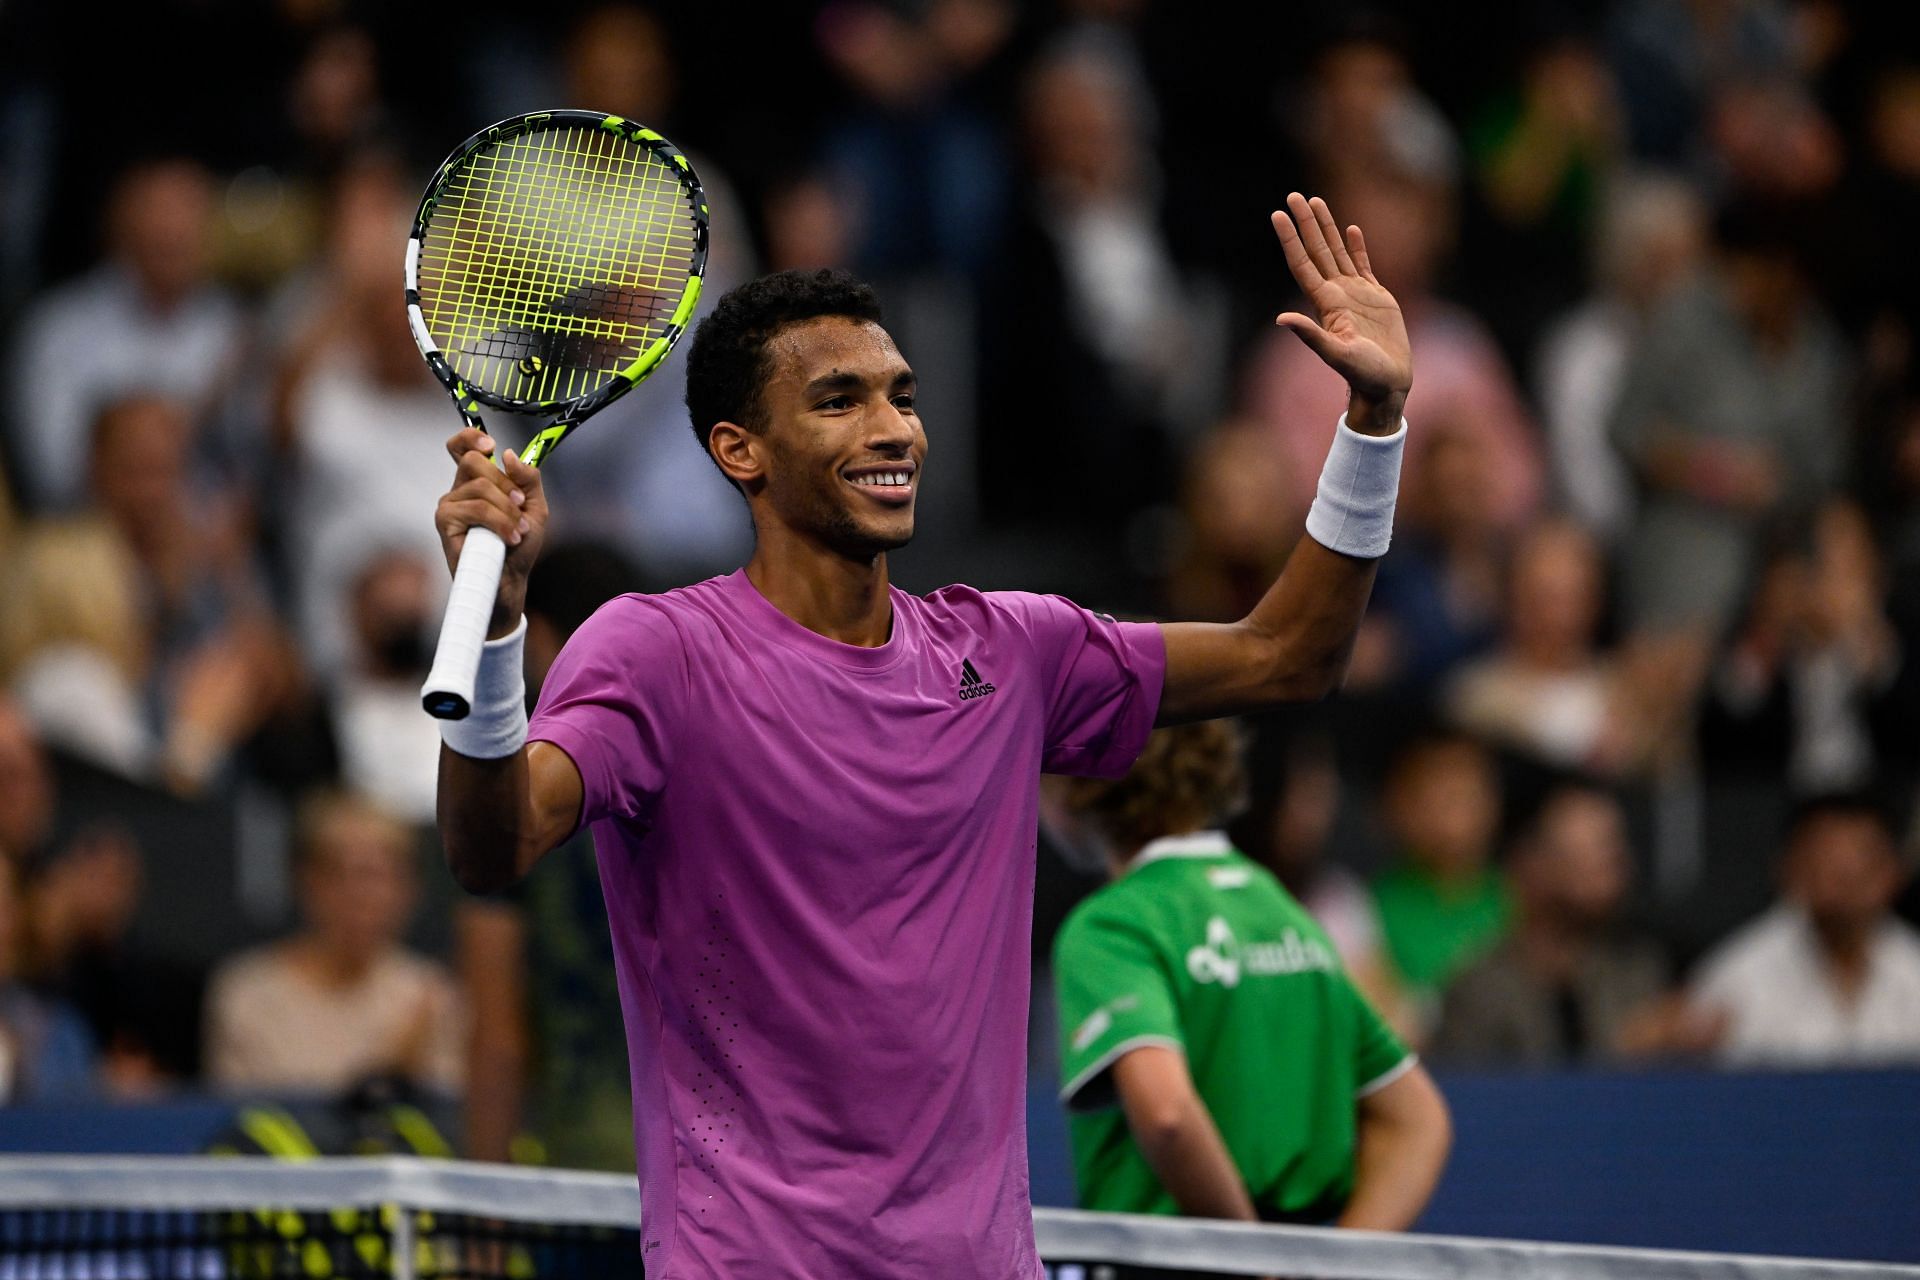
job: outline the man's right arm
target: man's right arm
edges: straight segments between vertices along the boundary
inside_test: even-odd
[[[572,833],[580,821],[583,790],[581,775],[573,760],[553,744],[536,741],[498,758],[474,758],[442,745],[436,812],[445,855],[456,880],[470,892],[492,892],[511,884]],[[450,569],[456,567],[469,528],[489,527],[508,544],[489,634],[490,641],[508,636],[520,626],[528,577],[544,537],[549,512],[538,472],[507,451],[500,467],[491,460],[495,442],[476,429],[466,427],[448,440],[447,447],[458,468],[453,485],[437,504],[436,521]]]
[[[437,809],[439,830],[450,869],[462,887],[473,893],[493,893],[519,880],[545,854],[568,838],[578,825],[584,791],[579,770],[565,752],[550,743],[535,740],[513,755],[497,759],[471,759],[443,745],[441,749]]]

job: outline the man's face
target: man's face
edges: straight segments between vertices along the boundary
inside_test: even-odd
[[[1623,818],[1615,801],[1595,793],[1575,791],[1554,798],[1542,818],[1539,834],[1519,879],[1528,893],[1565,928],[1594,933],[1602,929],[1613,919],[1630,886],[1631,864]]]
[[[372,959],[402,936],[412,911],[415,887],[410,865],[411,851],[402,835],[387,824],[356,814],[336,815],[318,837],[303,871],[303,909],[312,928],[333,951],[362,960]]]
[[[915,503],[928,442],[914,405],[915,377],[886,332],[878,324],[841,317],[823,317],[782,328],[767,344],[773,370],[761,394],[765,428],[751,443],[762,454],[762,483],[752,488],[757,521],[772,520],[838,554],[863,560],[908,543],[913,533]]]
[[[1461,876],[1476,873],[1487,865],[1500,811],[1499,785],[1490,762],[1479,750],[1467,744],[1449,742],[1423,747],[1416,756],[1401,763],[1389,785],[1388,819],[1409,858],[1439,876]]]
[[[1823,934],[1854,937],[1873,928],[1885,915],[1899,891],[1901,881],[1898,854],[1888,834],[1869,816],[1832,812],[1805,822],[1790,845],[1789,886]]]

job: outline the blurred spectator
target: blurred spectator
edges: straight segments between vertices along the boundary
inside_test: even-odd
[[[1181,492],[1182,540],[1164,588],[1170,616],[1193,620],[1236,621],[1249,614],[1276,579],[1300,533],[1304,510],[1291,510],[1275,497],[1290,489],[1281,457],[1271,449],[1258,425],[1240,418],[1221,422],[1199,441],[1189,459]]]
[[[1716,1057],[1727,1066],[1835,1067],[1920,1061],[1920,934],[1889,912],[1905,878],[1891,829],[1875,805],[1853,798],[1827,795],[1802,804],[1789,830],[1780,903],[1707,955],[1692,983],[1692,999],[1700,1017],[1722,1024]]]
[[[1255,749],[1250,756],[1249,808],[1230,825],[1236,846],[1269,869],[1324,929],[1357,988],[1397,1032],[1415,1030],[1414,1013],[1406,1000],[1386,952],[1374,900],[1364,880],[1331,857],[1330,844],[1342,797],[1342,781],[1328,742],[1287,740],[1277,751]]]
[[[0,1104],[79,1096],[93,1091],[94,1050],[84,1024],[69,1007],[36,994],[20,978],[19,959],[25,944],[25,913],[18,868],[10,862],[0,862]]]
[[[1393,552],[1380,563],[1372,604],[1359,632],[1346,684],[1351,690],[1382,690],[1423,699],[1449,670],[1489,647],[1497,636],[1502,598],[1501,586],[1510,530],[1502,523],[1493,492],[1497,472],[1485,435],[1436,424],[1419,471],[1403,484]]]
[[[197,1076],[199,1061],[198,1033],[203,972],[194,966],[177,963],[138,944],[132,934],[146,883],[142,851],[132,832],[108,820],[90,823],[54,855],[37,863],[27,887],[30,944],[28,973],[37,990],[62,1000],[81,1015],[99,1052],[98,1078],[101,1089],[119,1099],[145,1099]]]
[[[354,642],[348,662],[329,674],[329,711],[338,748],[342,783],[405,820],[425,826],[434,821],[439,752],[437,724],[421,713],[419,689],[430,666],[437,619],[432,614],[443,566],[423,560],[411,548],[374,552],[353,576],[349,593]]]
[[[1146,88],[1102,44],[1068,45],[1041,57],[1026,83],[1023,120],[1033,176],[990,281],[982,329],[979,488],[989,517],[1068,528],[1083,536],[1122,524],[1133,511],[1169,499],[1177,436],[1193,422],[1218,367],[1218,342],[1209,341],[1207,298],[1183,269],[1163,221]],[[1073,388],[1071,393],[1035,400],[1040,388]]]
[[[1673,288],[1691,275],[1705,248],[1705,213],[1695,189],[1678,179],[1644,175],[1616,179],[1602,204],[1593,255],[1594,293],[1547,328],[1536,359],[1537,383],[1556,489],[1569,511],[1609,546],[1624,537],[1633,520],[1633,480],[1608,433],[1631,351],[1652,314]]]
[[[19,868],[41,851],[50,833],[55,813],[55,795],[52,771],[46,754],[30,721],[12,700],[0,692],[0,862]]]
[[[1491,104],[1473,139],[1486,200],[1503,222],[1517,231],[1555,222],[1568,241],[1577,241],[1587,230],[1587,221],[1597,209],[1599,193],[1620,141],[1615,94],[1608,69],[1591,46],[1573,36],[1547,39],[1528,54],[1518,86]]]
[[[1422,186],[1451,184],[1459,171],[1460,146],[1451,126],[1415,83],[1404,33],[1376,15],[1362,13],[1316,53],[1297,101],[1290,105],[1291,124],[1316,190],[1330,195],[1390,173]],[[1376,271],[1405,307],[1404,280],[1381,271],[1376,257]],[[1333,203],[1342,226],[1357,220]],[[1372,224],[1359,219],[1369,230],[1369,252],[1374,244]]]
[[[1647,1050],[1644,1026],[1667,986],[1666,965],[1655,945],[1618,935],[1619,915],[1629,887],[1633,867],[1620,805],[1608,792],[1571,783],[1549,792],[1536,816],[1514,844],[1507,867],[1515,904],[1512,932],[1490,952],[1464,970],[1447,988],[1439,1028],[1429,1048],[1436,1060],[1537,1068],[1624,1059]]]
[[[1807,202],[1830,193],[1839,178],[1845,158],[1840,139],[1823,109],[1796,75],[1780,74],[1731,82],[1717,94],[1711,108],[1706,131],[1722,181],[1731,192],[1746,198]]]
[[[1920,382],[1920,255],[1901,251],[1912,226],[1920,223],[1920,62],[1909,48],[1898,62],[1872,72],[1857,153],[1838,196],[1838,232],[1822,241],[1823,284],[1838,316],[1854,337],[1864,337],[1866,364],[1875,383],[1909,392]],[[1871,488],[1879,478],[1871,468],[1861,468],[1861,479]]]
[[[1479,436],[1486,512],[1482,518],[1504,529],[1521,523],[1539,506],[1543,485],[1541,450],[1511,374],[1485,327],[1469,313],[1442,301],[1431,291],[1453,219],[1453,194],[1446,183],[1362,170],[1326,194],[1340,225],[1362,225],[1376,275],[1401,303],[1419,364],[1405,416],[1416,428],[1409,434],[1402,474],[1402,490],[1418,490],[1435,442],[1459,433]],[[1248,372],[1247,410],[1266,430],[1283,459],[1292,489],[1282,499],[1303,512],[1312,500],[1333,425],[1345,409],[1348,392],[1344,381],[1289,332],[1275,331],[1255,351]]]
[[[16,411],[6,426],[28,505],[45,511],[70,509],[81,501],[85,487],[89,428],[104,405],[133,395],[156,395],[184,402],[196,415],[212,408],[234,368],[241,322],[233,303],[206,278],[213,195],[208,175],[193,161],[174,159],[137,164],[120,177],[107,208],[107,258],[89,274],[41,297],[22,319],[10,377],[15,405],[33,407]]]
[[[1398,975],[1429,1020],[1445,987],[1458,972],[1496,944],[1507,931],[1511,909],[1509,893],[1492,861],[1501,812],[1500,784],[1493,762],[1484,748],[1469,738],[1435,733],[1416,740],[1402,751],[1389,772],[1382,797],[1383,814],[1393,840],[1395,862],[1374,879],[1373,892],[1388,951]]]
[[[568,1167],[632,1171],[634,1158],[631,1101],[612,946],[591,836],[582,833],[545,859],[537,872],[499,896],[466,899],[455,911],[458,973],[473,1017],[467,1046],[466,1155],[494,1161],[531,1158]],[[637,567],[614,547],[589,543],[555,545],[542,553],[541,572],[528,579],[526,669],[530,705],[567,637],[606,601],[643,586]]]
[[[1710,105],[1717,91],[1726,83],[1788,69],[1793,53],[1792,6],[1775,0],[1720,0],[1709,4],[1674,0],[1629,0],[1612,8],[1608,16],[1610,57],[1621,87],[1633,150],[1640,156],[1670,165],[1696,161]]]
[[[193,426],[178,406],[162,400],[134,399],[109,404],[94,425],[89,467],[92,510],[76,520],[44,524],[32,533],[15,568],[17,616],[7,628],[11,688],[50,741],[126,776],[192,793],[221,777],[234,750],[254,732],[286,694],[290,655],[252,563],[245,525],[234,510],[190,475]]]
[[[300,332],[279,373],[275,412],[277,445],[292,462],[289,499],[280,512],[280,539],[289,554],[298,633],[313,668],[324,673],[347,661],[351,640],[350,583],[373,552],[406,546],[431,565],[444,562],[432,521],[419,513],[432,511],[451,474],[443,442],[460,425],[445,392],[428,371],[407,331],[405,312],[392,303],[393,245],[404,244],[417,194],[387,158],[368,155],[345,170],[333,196],[327,261]],[[446,580],[434,574],[433,615],[439,612]]]
[[[546,475],[556,528],[569,538],[613,541],[666,580],[690,581],[735,568],[751,549],[751,529],[739,500],[689,434],[684,399],[684,360],[675,358],[594,421],[593,429],[568,438],[561,462]],[[703,301],[692,320],[696,326],[724,292],[752,277],[756,270],[742,204],[726,171],[700,148],[699,120],[679,115],[679,66],[665,26],[653,11],[626,4],[606,4],[590,8],[569,31],[563,50],[564,99],[649,123],[685,149],[707,195],[711,246]]]
[[[1157,730],[1126,779],[1077,783],[1073,801],[1107,845],[1111,882],[1077,906],[1055,941],[1054,966],[1060,1006],[1063,1072],[1080,1203],[1093,1210],[1339,1224],[1362,1229],[1405,1230],[1420,1216],[1443,1167],[1451,1137],[1446,1106],[1430,1079],[1343,973],[1326,936],[1271,875],[1235,850],[1214,824],[1236,801],[1243,782],[1237,731],[1217,720]]]
[[[169,1081],[191,1078],[197,1068],[198,974],[131,946],[129,936],[144,884],[141,853],[133,837],[109,816],[99,814],[61,847],[50,844],[56,814],[54,777],[50,762],[28,719],[0,694],[0,870],[19,899],[10,902],[12,950],[5,950],[8,978],[25,977],[36,991],[78,1014],[100,1054],[99,1085],[118,1097],[144,1096]]]
[[[224,279],[263,289],[308,265],[324,245],[326,197],[339,176],[364,150],[387,142],[396,127],[382,100],[378,49],[369,30],[331,18],[322,20],[297,51],[288,49],[290,65],[282,72],[280,118],[262,121],[274,134],[262,147],[264,161],[242,169],[224,184],[217,259]]]
[[[1498,651],[1461,669],[1450,682],[1446,699],[1452,720],[1464,729],[1554,767],[1580,769],[1614,777],[1644,765],[1683,707],[1689,686],[1673,687],[1669,666],[1653,648],[1608,655],[1598,647],[1597,636],[1604,609],[1604,562],[1595,540],[1576,524],[1549,520],[1525,532],[1515,548],[1507,582],[1504,637]]]
[[[1796,246],[1795,211],[1783,207],[1732,206],[1717,220],[1714,265],[1663,303],[1633,353],[1613,417],[1613,436],[1637,476],[1640,507],[1626,546],[1626,616],[1631,628],[1719,630],[1737,609],[1763,528],[1784,513],[1808,510],[1840,476],[1845,461],[1847,364],[1840,337],[1812,294]]]
[[[455,984],[441,966],[404,949],[400,941],[412,913],[417,889],[414,840],[407,826],[350,792],[315,796],[302,810],[299,835],[299,900],[305,928],[284,941],[234,957],[216,971],[209,994],[205,1057],[209,1079],[224,1090],[244,1092],[344,1091],[367,1077],[391,1073],[453,1093],[462,1087],[465,1016]]]
[[[827,177],[818,173],[801,173],[777,185],[765,201],[763,211],[767,249],[766,269],[771,272],[790,270],[811,270],[852,260],[847,212]]]
[[[1603,195],[1624,149],[1624,131],[1613,81],[1597,47],[1573,31],[1557,31],[1542,38],[1527,52],[1516,84],[1497,93],[1480,112],[1468,137],[1488,224],[1481,232],[1487,252],[1478,256],[1472,296],[1509,351],[1526,355],[1545,320],[1577,299],[1587,286],[1582,255],[1600,211]]]
[[[820,9],[814,27],[820,53],[855,95],[854,109],[826,141],[826,161],[859,214],[856,259],[859,269],[882,278],[931,269],[963,273],[982,265],[992,250],[1004,203],[1005,165],[990,127],[974,100],[979,83],[1003,48],[1015,15],[1009,0],[931,0],[926,4],[900,5],[874,0],[845,0]]]
[[[1795,792],[1806,795],[1858,789],[1878,775],[1873,716],[1880,696],[1894,684],[1904,664],[1901,646],[1884,608],[1884,574],[1865,517],[1853,503],[1833,502],[1822,508],[1815,521],[1810,547],[1770,558],[1744,621],[1711,673],[1701,727],[1702,753],[1712,769],[1746,771],[1768,779],[1784,776]]]

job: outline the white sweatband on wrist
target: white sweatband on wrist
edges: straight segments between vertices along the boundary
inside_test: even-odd
[[[528,722],[525,703],[524,646],[527,624],[524,615],[510,634],[483,644],[470,713],[464,719],[439,721],[443,743],[458,754],[477,759],[497,759],[516,754],[527,740]]]
[[[1393,435],[1373,436],[1352,431],[1343,413],[1319,481],[1316,497],[1306,518],[1306,532],[1320,545],[1355,558],[1374,559],[1385,555],[1390,545],[1407,425],[1404,417]]]

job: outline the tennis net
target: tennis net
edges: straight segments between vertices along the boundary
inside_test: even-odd
[[[624,1280],[643,1276],[637,1236],[638,1193],[629,1177],[391,1158],[318,1160],[290,1163],[248,1158],[32,1157],[0,1157],[0,1280]],[[1920,1280],[1918,1267],[1257,1226],[1041,1209],[1035,1212],[1036,1237],[1053,1280],[1144,1280],[1148,1277],[1285,1276],[1297,1280],[1433,1280],[1538,1277],[1556,1280]]]

